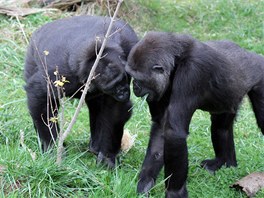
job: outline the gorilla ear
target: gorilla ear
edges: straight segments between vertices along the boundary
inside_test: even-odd
[[[172,40],[173,40],[174,52],[174,53],[176,60],[184,59],[189,56],[190,52],[192,49],[195,41],[194,40],[191,36],[182,34],[174,34]]]
[[[101,46],[101,42],[96,40],[94,40],[88,44],[87,47],[80,52],[79,61],[78,59],[79,65],[77,73],[77,74],[81,82],[86,82],[87,78],[89,75],[91,68],[93,65],[96,58],[97,51],[98,53],[99,51]]]
[[[164,71],[164,70],[163,66],[158,65],[154,65],[152,68],[152,70],[159,73],[163,73]]]
[[[100,49],[102,44],[100,40],[95,40],[93,41],[92,42],[87,49],[86,54],[89,60],[90,59],[95,59],[96,57],[96,53],[97,55]]]

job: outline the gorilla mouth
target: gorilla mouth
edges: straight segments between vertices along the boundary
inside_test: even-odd
[[[134,94],[138,97],[140,97],[144,100],[148,101],[152,101],[154,99],[153,92],[147,87],[142,84],[143,83],[135,80],[133,80],[133,90]]]
[[[102,92],[106,94],[111,96],[112,97],[116,100],[120,102],[128,102],[130,98],[130,91],[129,86],[125,84],[126,85],[124,85],[120,83],[119,84],[115,84],[111,86],[107,87],[107,89],[102,89]]]
[[[125,92],[115,94],[113,97],[118,101],[121,102],[125,102],[129,101],[130,95],[129,91],[123,91]]]
[[[142,97],[148,93],[144,93],[143,90],[144,90],[139,82],[135,80],[133,80],[133,90],[136,96],[138,97]]]
[[[141,91],[139,91],[134,89],[134,92],[137,97],[143,97],[141,98],[146,97],[147,98],[149,94],[149,93]]]

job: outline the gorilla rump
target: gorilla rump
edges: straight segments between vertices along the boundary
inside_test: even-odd
[[[189,36],[166,33],[150,32],[133,47],[128,58],[126,70],[133,78],[133,88],[136,95],[140,97],[147,95],[147,100],[152,118],[152,125],[149,144],[139,177],[138,192],[145,193],[152,187],[163,164],[165,165],[165,178],[169,178],[166,182],[166,197],[187,197],[186,182],[188,167],[188,154],[186,141],[191,119],[196,109],[201,109],[211,113],[211,137],[216,158],[202,161],[202,166],[210,171],[215,171],[224,165],[228,166],[237,166],[233,137],[233,125],[236,114],[243,97],[248,94],[259,126],[264,133],[264,64],[264,57],[248,51],[229,41],[220,41],[200,42]]]
[[[42,142],[42,147],[45,152],[52,143],[53,138],[56,139],[58,126],[54,122],[50,132],[47,126],[48,121],[52,116],[52,111],[57,114],[56,110],[51,108],[58,104],[58,94],[53,86],[55,97],[50,97],[51,101],[47,109],[47,93],[46,70],[52,82],[56,80],[54,73],[57,67],[60,74],[64,76],[69,82],[64,85],[66,96],[73,96],[78,98],[82,95],[80,89],[86,81],[96,57],[96,51],[100,49],[101,42],[105,34],[110,22],[110,18],[104,17],[80,16],[58,20],[44,25],[33,34],[27,53],[25,64],[25,73],[26,89],[28,101],[28,107],[36,129]],[[129,99],[130,95],[129,86],[130,78],[126,75],[125,68],[125,62],[132,47],[138,40],[136,34],[128,24],[118,19],[114,24],[112,31],[112,35],[108,41],[102,58],[96,70],[96,78],[92,81],[90,90],[85,100],[89,108],[90,120],[91,139],[89,145],[91,151],[98,154],[98,161],[105,161],[108,165],[114,166],[115,158],[120,148],[124,124],[131,116],[129,110],[131,106]],[[48,51],[49,53],[45,55],[43,51]]]

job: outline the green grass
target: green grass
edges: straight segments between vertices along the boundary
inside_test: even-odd
[[[0,174],[0,197],[130,197],[138,197],[136,190],[137,176],[144,158],[151,121],[146,104],[133,96],[134,106],[132,117],[126,126],[133,134],[137,134],[136,144],[128,153],[120,155],[121,165],[112,171],[96,165],[94,156],[86,151],[89,138],[88,110],[83,108],[74,129],[67,140],[68,150],[67,155],[64,159],[63,164],[59,167],[55,165],[55,153],[49,153],[41,154],[36,135],[26,105],[23,76],[23,63],[27,44],[17,20],[8,18],[0,15],[0,148],[0,166],[5,167],[5,171]],[[206,0],[180,0],[176,1],[162,0],[135,0],[133,4],[127,1],[121,15],[133,26],[140,36],[151,30],[189,33],[200,40],[221,39],[230,39],[250,50],[264,54],[264,0],[218,0],[214,1]],[[242,193],[228,187],[236,180],[252,172],[264,171],[263,154],[264,139],[256,125],[254,116],[248,101],[244,101],[238,116],[235,126],[235,139],[238,167],[219,170],[214,176],[199,167],[199,163],[206,158],[213,157],[213,151],[210,139],[210,121],[208,113],[197,111],[192,120],[188,142],[189,150],[189,167],[188,188],[190,197],[206,197],[210,198],[223,197],[247,197]],[[37,14],[26,17],[20,21],[28,38],[36,28],[52,20],[69,15],[69,13],[59,14]],[[163,173],[161,173],[156,185],[151,193],[151,197],[164,197]],[[36,160],[32,160],[29,151],[20,146],[20,131],[25,133],[25,145],[36,153]],[[69,120],[78,102],[73,100],[67,106],[66,118]],[[264,197],[263,189],[256,197]]]

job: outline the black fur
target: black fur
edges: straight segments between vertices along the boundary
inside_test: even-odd
[[[165,167],[166,189],[166,197],[188,197],[186,186],[186,181],[188,169],[188,154],[186,141],[188,134],[189,126],[192,116],[196,109],[201,109],[210,112],[212,124],[211,129],[212,140],[216,158],[209,160],[204,160],[201,165],[210,171],[216,171],[224,165],[228,166],[237,166],[233,136],[233,125],[236,114],[243,97],[248,94],[256,116],[258,125],[264,134],[264,57],[248,51],[229,41],[220,41],[200,42],[189,36],[166,33],[150,32],[139,42],[133,47],[128,58],[126,70],[133,78],[133,86],[135,94],[140,97],[147,95],[147,100],[152,118],[152,125],[149,145],[139,178],[138,193],[147,193],[154,183],[164,163]]]
[[[44,152],[53,144],[52,135],[55,140],[57,136],[56,129],[58,125],[54,123],[50,132],[45,124],[52,115],[51,103],[54,108],[58,100],[58,96],[57,89],[53,86],[55,93],[55,97],[51,97],[50,107],[47,110],[47,87],[46,76],[44,68],[47,67],[48,75],[53,83],[56,79],[54,72],[57,66],[60,75],[64,75],[69,82],[64,85],[66,96],[73,96],[79,98],[81,95],[80,87],[85,83],[96,58],[96,51],[99,51],[102,41],[110,22],[110,18],[95,16],[79,16],[59,20],[49,23],[41,27],[33,35],[27,53],[25,64],[25,73],[26,89],[28,101],[28,107],[36,129],[42,142]],[[91,138],[89,146],[91,151],[98,155],[99,161],[105,161],[109,166],[113,166],[115,162],[115,158],[120,148],[124,125],[131,115],[128,111],[131,106],[129,99],[130,94],[129,87],[130,77],[127,76],[124,68],[127,57],[132,47],[138,40],[136,34],[129,25],[119,19],[114,24],[112,32],[113,34],[107,42],[103,57],[100,61],[96,71],[96,78],[92,81],[90,90],[86,97],[86,103],[90,111],[90,120]],[[43,54],[44,51],[48,51],[48,55]],[[54,112],[55,116],[58,113]],[[79,91],[74,95],[77,90]]]

